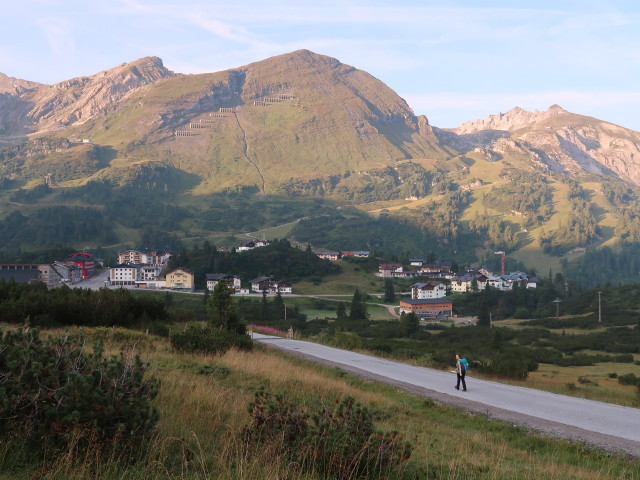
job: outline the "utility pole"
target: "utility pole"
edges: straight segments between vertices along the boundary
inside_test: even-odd
[[[561,301],[559,298],[557,298],[552,302],[556,304],[556,319],[559,319],[559,305]]]
[[[496,251],[498,252],[493,252],[497,255],[501,255],[501,275],[504,275],[505,273],[505,252],[503,251]]]
[[[601,323],[601,291],[598,291],[598,302],[599,316],[598,314],[599,323]]]

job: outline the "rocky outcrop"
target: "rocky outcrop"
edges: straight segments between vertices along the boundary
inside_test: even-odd
[[[511,156],[527,157],[534,167],[572,176],[588,173],[603,176],[613,176],[640,185],[640,133],[589,117],[574,114],[554,105],[547,110],[529,112],[517,107],[504,114],[492,115],[480,120],[465,123],[456,129],[448,131],[434,129],[439,139],[444,143],[463,151],[476,151],[488,160],[495,160],[497,156],[507,159]]]
[[[491,115],[485,118],[467,122],[464,123],[454,130],[458,135],[463,135],[474,134],[483,131],[508,131],[510,132],[530,127],[543,122],[553,117],[564,115],[569,113],[561,107],[557,105],[553,105],[548,110],[541,112],[537,110],[530,112],[518,107],[513,108],[506,113],[500,113],[496,115]]]
[[[58,129],[99,117],[117,109],[119,102],[128,95],[145,86],[176,75],[163,66],[161,59],[154,57],[148,57],[107,70],[90,76],[71,79],[51,86],[12,78],[5,75],[0,75],[0,93],[6,96],[3,104],[12,103],[12,108],[3,111],[11,110],[15,113],[0,118],[7,130],[39,132]]]

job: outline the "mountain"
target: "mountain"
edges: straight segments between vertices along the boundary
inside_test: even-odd
[[[585,173],[615,177],[640,186],[640,133],[613,124],[588,117],[571,113],[554,104],[548,110],[541,112],[536,111],[530,112],[517,107],[504,114],[492,115],[484,119],[464,123],[452,131],[455,135],[443,135],[442,140],[460,148],[481,148],[488,157],[496,157],[507,158],[514,155],[527,155],[532,163],[555,173],[574,176]]]
[[[96,144],[112,149],[115,158],[105,175],[118,177],[117,168],[126,168],[152,159],[198,176],[200,191],[214,191],[241,185],[257,188],[264,193],[276,193],[282,190],[326,189],[340,177],[366,169],[383,167],[408,158],[444,158],[450,155],[440,145],[425,117],[416,117],[405,101],[384,84],[367,73],[341,63],[335,59],[302,50],[223,72],[197,75],[177,75],[165,69],[158,58],[147,58],[87,77],[77,78],[51,86],[36,85],[13,94],[13,101],[23,105],[11,123],[3,128],[11,133],[33,131],[32,138],[53,134],[70,140],[87,138]],[[74,180],[70,175],[54,171],[55,182]]]
[[[206,239],[228,246],[239,243],[237,233],[261,231],[260,235],[287,235],[300,242],[335,249],[381,248],[393,252],[430,253],[471,263],[487,262],[503,249],[511,260],[540,269],[560,269],[561,261],[578,258],[585,249],[640,243],[640,133],[554,106],[542,112],[518,108],[446,130],[431,125],[425,116],[418,116],[393,90],[369,74],[329,57],[302,50],[220,72],[191,75],[170,72],[157,57],[144,58],[86,77],[45,85],[0,75],[0,202],[6,215],[0,225],[0,241],[8,247],[33,248],[65,243],[165,247]]]

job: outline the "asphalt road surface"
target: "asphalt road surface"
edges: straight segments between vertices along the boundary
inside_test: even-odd
[[[431,398],[436,401],[460,407],[513,423],[549,436],[555,436],[585,443],[611,452],[621,452],[640,457],[640,409],[593,401],[474,378],[472,370],[466,375],[467,392],[454,390],[456,378],[454,373],[419,367],[303,341],[269,336],[253,333],[254,340],[291,353],[297,356],[330,366],[335,366],[363,377],[393,385],[419,395]],[[452,370],[454,367],[454,352],[452,352]]]

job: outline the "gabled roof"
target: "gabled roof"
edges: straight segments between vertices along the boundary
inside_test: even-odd
[[[401,299],[400,302],[402,303],[406,303],[411,305],[430,304],[435,304],[446,303],[453,304],[453,302],[449,300],[441,299]]]
[[[205,279],[208,281],[216,281],[222,279],[237,278],[237,276],[225,273],[208,273],[206,274],[205,275]]]
[[[190,269],[182,267],[179,267],[167,272],[166,276],[177,271],[182,271],[189,274],[193,275],[193,273]]]
[[[272,276],[261,276],[263,277],[258,277],[250,281],[251,284],[262,283],[260,282],[269,281],[275,281],[274,277]]]

